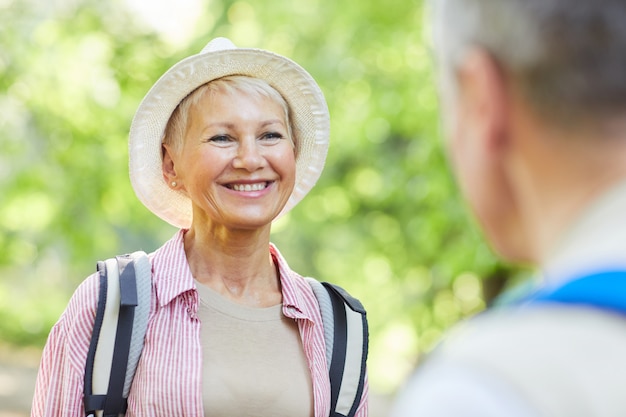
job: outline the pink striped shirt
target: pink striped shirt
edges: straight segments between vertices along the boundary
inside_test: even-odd
[[[200,322],[197,316],[199,299],[183,247],[183,231],[180,231],[162,247],[150,255],[153,268],[153,291],[151,311],[145,341],[145,345],[129,395],[127,416],[203,416],[202,391],[202,351],[200,343]],[[94,274],[86,279],[76,291],[58,322],[52,329],[44,350],[36,385],[31,417],[83,416],[83,390],[84,368],[94,322],[99,285],[98,276]],[[270,250],[278,264],[282,288],[284,315],[297,321],[312,380],[315,417],[328,417],[330,412],[330,385],[325,356],[325,346],[321,317],[316,299],[308,283],[291,269],[275,247],[270,244]],[[356,417],[367,417],[368,388],[366,383]]]

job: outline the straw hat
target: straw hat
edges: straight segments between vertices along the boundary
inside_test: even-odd
[[[312,77],[300,66],[289,59],[265,50],[238,48],[227,38],[215,38],[200,53],[183,59],[172,67],[154,84],[141,103],[132,121],[129,139],[129,166],[131,183],[140,201],[152,212],[175,227],[188,228],[192,221],[192,207],[190,199],[182,191],[172,190],[164,180],[162,170],[162,139],[167,122],[181,100],[198,87],[212,80],[231,75],[242,75],[263,79],[283,96],[289,106],[296,146],[296,179],[294,189],[281,215],[293,208],[312,188],[321,174],[328,149],[330,125],[328,108],[322,92]]]

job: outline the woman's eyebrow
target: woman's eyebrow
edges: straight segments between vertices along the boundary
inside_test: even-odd
[[[264,127],[274,124],[279,124],[284,125],[284,122],[280,119],[271,119],[261,123],[261,126]]]

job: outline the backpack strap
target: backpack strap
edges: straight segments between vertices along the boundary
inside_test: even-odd
[[[585,276],[569,281],[562,285],[558,286],[547,286],[539,290],[526,299],[525,303],[535,303],[552,302],[579,305],[584,305],[616,312],[626,315],[626,271],[615,270],[596,273]]]
[[[325,282],[321,283],[312,278],[307,278],[320,306],[326,345],[326,354],[331,386],[331,410],[330,417],[353,417],[358,409],[364,388],[366,371],[366,363],[368,352],[368,329],[366,312],[360,301],[350,295],[342,288],[336,285]]]
[[[143,345],[150,305],[151,287],[151,266],[146,254],[142,252],[137,252],[130,255],[118,256],[97,264],[100,282],[100,286],[96,316],[86,363],[84,387],[84,407],[87,416],[116,417],[125,413],[127,405],[127,397]]]

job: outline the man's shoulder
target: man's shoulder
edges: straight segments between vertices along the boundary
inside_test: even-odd
[[[609,340],[626,346],[626,316],[590,307],[550,304],[518,308],[501,308],[481,314],[459,325],[452,330],[440,348],[447,355],[469,355],[480,354],[486,356],[498,352],[505,355],[516,355],[522,352],[530,353],[535,348],[537,353],[548,352],[551,344],[557,348],[573,342],[576,346],[596,344],[595,340]]]
[[[430,357],[427,366],[436,372],[447,368],[468,370],[478,379],[486,376],[504,386],[515,387],[522,397],[529,399],[533,409],[556,411],[553,415],[576,415],[576,410],[593,409],[594,404],[609,404],[613,408],[626,411],[626,404],[621,393],[612,388],[626,386],[626,360],[623,353],[626,348],[626,316],[588,307],[548,305],[542,305],[525,308],[507,309],[485,313],[457,327],[449,335]]]

